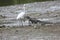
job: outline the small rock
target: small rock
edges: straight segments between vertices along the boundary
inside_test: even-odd
[[[0,15],[0,18],[6,18],[6,16]]]
[[[5,25],[1,25],[0,28],[5,28]]]

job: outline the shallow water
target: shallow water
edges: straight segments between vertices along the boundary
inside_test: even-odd
[[[25,26],[25,25],[28,25],[28,21],[25,22],[25,23],[23,21],[25,27],[22,27],[20,28],[21,24],[20,20],[18,20],[16,19],[17,15],[21,12],[23,11],[23,8],[22,7],[23,7],[23,4],[22,5],[6,6],[6,7],[0,7],[0,25],[5,25],[6,27],[9,26],[9,27],[13,27],[13,28],[0,28],[0,40],[60,40],[60,24],[57,25],[40,26],[38,25],[37,29],[34,29],[32,26]],[[55,0],[54,2],[35,2],[35,3],[29,3],[29,4],[26,4],[26,7],[27,9],[26,10],[27,15],[28,15],[34,18],[34,17],[42,21],[49,21],[49,22],[60,23],[60,8],[59,7],[60,7],[60,2],[56,2]],[[6,18],[1,17],[1,15],[6,16]],[[15,29],[14,27],[16,27]],[[13,26],[15,26],[13,27]]]
[[[43,20],[48,21],[56,23],[56,22],[60,22],[60,13],[59,15],[60,11],[60,2],[56,1],[52,2],[53,1],[49,2],[38,2],[25,4],[25,8],[26,14],[32,16],[30,17],[35,17],[42,20],[45,19]],[[11,26],[16,26],[21,25],[21,21],[20,23],[16,18],[19,13],[23,11],[24,11],[23,6],[23,4],[19,5],[13,5],[15,6],[11,5],[13,6],[0,7],[0,15],[3,15],[7,17],[8,18],[1,18],[0,20],[1,22],[0,25],[4,25],[8,26],[6,25]],[[25,21],[24,26],[25,24],[28,25],[27,21],[26,23]],[[48,19],[48,20],[44,20],[46,19]],[[38,14],[38,15],[37,16],[37,14]],[[57,16],[56,17],[56,15],[57,15]],[[2,20],[3,21],[1,21],[1,20]]]

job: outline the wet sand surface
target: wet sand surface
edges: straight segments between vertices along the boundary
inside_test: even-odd
[[[4,28],[0,29],[0,40],[60,40],[60,27],[56,25],[52,25],[54,26],[40,26],[40,28],[35,29],[32,27],[31,26],[29,27],[25,26],[27,27],[23,27],[11,28]]]

